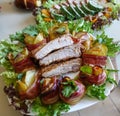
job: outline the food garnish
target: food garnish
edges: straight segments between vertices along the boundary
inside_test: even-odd
[[[87,95],[90,97],[97,98],[101,100],[105,99],[107,96],[105,92],[108,83],[113,84],[117,84],[113,76],[112,78],[110,73],[117,72],[117,70],[110,69],[106,68],[109,57],[114,57],[116,53],[120,51],[120,47],[119,43],[115,43],[113,38],[109,38],[104,32],[94,37],[94,29],[103,28],[101,27],[109,22],[102,23],[105,21],[112,21],[110,20],[118,18],[119,10],[118,5],[111,2],[106,1],[104,5],[91,0],[87,2],[77,3],[69,0],[67,1],[62,0],[61,3],[59,0],[55,1],[49,0],[43,3],[43,7],[37,8],[40,10],[36,10],[36,17],[37,25],[32,25],[27,27],[21,31],[14,34],[10,35],[8,40],[4,40],[0,41],[0,64],[5,70],[0,75],[4,80],[5,84],[4,91],[8,97],[10,103],[16,110],[20,110],[24,114],[28,114],[33,113],[34,115],[43,116],[47,115],[50,116],[57,116],[64,112],[68,112],[71,106],[76,104]],[[70,73],[77,75],[71,78]],[[28,5],[23,7],[28,8]]]

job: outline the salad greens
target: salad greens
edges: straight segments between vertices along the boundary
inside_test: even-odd
[[[119,70],[115,70],[109,69],[111,70],[107,69],[106,68],[107,74],[106,82],[102,85],[94,85],[94,84],[87,87],[86,94],[87,95],[90,97],[95,97],[99,99],[100,100],[104,100],[107,96],[106,97],[105,92],[106,84],[109,83],[117,85],[116,79],[115,81],[113,77],[111,77],[111,73],[114,73]]]
[[[17,77],[18,74],[13,71],[6,71],[0,74],[0,75],[3,79],[7,87],[8,86],[9,86],[13,84],[15,86],[16,85]]]
[[[62,82],[63,88],[62,93],[64,97],[70,97],[74,92],[78,90],[78,87],[77,87],[75,82],[71,80],[70,81],[64,82]]]
[[[37,25],[31,25],[29,26],[25,28],[24,28],[22,32],[24,33],[22,34],[27,34],[31,36],[37,36],[39,33],[39,29],[38,31]]]
[[[14,33],[16,34],[12,34],[9,36],[11,41],[13,42],[16,41],[23,43],[24,43],[25,34],[32,36],[37,36],[39,34],[40,30],[39,30],[37,25],[32,25],[28,26],[21,31],[19,32]]]
[[[24,43],[24,36],[23,32],[19,31],[21,32],[16,32],[15,34],[11,34],[9,37],[12,42],[14,41],[18,41],[22,43]]]
[[[92,27],[92,23],[88,22],[90,21],[86,21],[83,19],[78,19],[80,20],[73,21],[69,21],[68,24],[69,29],[72,34],[75,33],[83,31],[90,33],[93,33]]]
[[[105,84],[101,85],[97,86],[99,85],[93,85],[95,84],[88,86],[86,91],[86,95],[88,95],[90,97],[95,97],[99,99],[100,100],[104,100],[106,98],[105,91],[106,85]]]
[[[111,14],[113,19],[119,19],[120,13],[120,4],[116,4],[115,2],[115,5],[111,6],[112,10],[112,14]]]
[[[40,33],[44,33],[42,34],[47,37],[49,36],[49,31],[53,25],[54,25],[57,23],[62,23],[62,21],[59,22],[51,20],[50,22],[45,21],[41,13],[39,13],[36,17],[37,24],[35,25],[31,25],[25,28],[21,31],[14,34],[12,34],[9,36],[10,40],[8,40],[0,41],[0,65],[4,67],[7,70],[3,72],[0,75],[3,79],[6,85],[7,86],[14,85],[15,87],[17,79],[18,80],[22,80],[21,79],[24,75],[24,73],[18,73],[20,74],[15,73],[13,68],[8,58],[8,54],[11,53],[15,56],[24,49],[25,45],[24,46],[24,41],[25,35],[36,36]],[[38,97],[34,99],[31,105],[31,111],[39,116],[59,116],[62,112],[66,112],[70,109],[70,105],[67,104],[61,101],[51,105],[44,105],[40,100]],[[107,75],[106,82],[102,85],[91,85],[87,86],[86,95],[90,96],[91,97],[95,97],[99,99],[100,100],[102,100],[106,98],[105,91],[107,82],[108,83],[109,83],[117,85],[116,81],[111,77],[111,73],[116,72],[119,70],[106,69]],[[80,19],[75,21],[69,21],[67,22],[70,33],[74,36],[76,34],[74,33],[83,32],[93,33],[92,24],[90,21],[87,21],[83,18]],[[113,42],[113,38],[108,37],[105,33],[106,32],[101,33],[103,34],[97,35],[97,38],[95,42],[98,42],[105,45],[108,49],[108,53],[107,55],[111,57],[111,56],[115,56],[116,53],[120,51],[120,45],[119,43],[115,43]],[[68,97],[70,97],[72,94],[73,93],[78,90],[78,87],[76,85],[74,81],[69,81],[67,82],[63,82],[62,84],[64,88],[63,88],[62,92],[63,96]],[[48,9],[52,7],[54,5],[64,1],[64,0],[49,0],[43,4],[44,7]],[[113,5],[112,10],[112,17],[113,19],[117,19],[120,11],[120,5]],[[92,70],[91,67],[85,65],[80,68],[81,71],[88,74],[92,74]],[[56,30],[57,33],[61,33],[65,32],[65,28],[63,27]],[[18,43],[15,42],[17,41]]]
[[[43,17],[42,17],[40,13],[39,15],[37,15],[36,19],[38,23],[37,27],[41,33],[42,32],[44,35],[48,35],[49,33],[49,29],[53,26],[55,22],[52,21],[48,22],[44,21]]]
[[[31,106],[31,108],[32,112],[38,115],[39,116],[60,116],[61,112],[66,112],[70,109],[70,105],[67,104],[62,102],[63,101],[60,101],[56,103],[51,105],[47,105],[47,106],[42,104],[40,100],[40,98],[36,98],[33,102]]]
[[[105,33],[104,31],[102,34],[98,35],[97,36],[96,42],[98,42],[105,45],[108,49],[108,51],[107,55],[111,57],[112,55],[112,57],[115,56],[116,53],[120,51],[120,44],[118,43],[114,43],[113,38],[108,37]]]
[[[107,77],[106,82],[110,82],[109,83],[117,85],[116,79],[115,81],[111,76],[111,74],[119,71],[119,70],[106,69],[107,71]]]
[[[2,40],[4,41],[0,41],[0,65],[2,66],[7,70],[13,70],[13,68],[8,58],[8,54],[11,53],[15,56],[20,52],[23,50],[24,46],[25,45],[20,44],[16,43],[18,44],[13,43],[8,40]]]

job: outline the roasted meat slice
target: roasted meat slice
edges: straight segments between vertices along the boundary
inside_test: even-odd
[[[73,44],[73,45],[65,47],[65,48],[58,50],[50,54],[39,61],[40,65],[48,65],[52,63],[57,61],[57,62],[62,60],[66,60],[72,58],[76,58],[81,56],[81,48],[80,44]]]
[[[81,64],[81,59],[79,58],[75,58],[77,59],[72,59],[68,61],[62,62],[55,64],[50,65],[44,68],[42,68],[41,72],[43,77],[49,77],[57,75],[61,75],[69,72],[75,72],[79,71]]]
[[[62,36],[57,38],[56,39],[51,41],[48,43],[34,54],[34,57],[37,59],[41,59],[53,51],[59,49],[73,44],[74,42],[70,35],[68,34],[66,34]]]

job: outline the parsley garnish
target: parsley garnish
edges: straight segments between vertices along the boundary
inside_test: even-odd
[[[111,77],[111,73],[114,73],[120,71],[118,70],[110,69],[106,69],[107,71],[107,77],[106,82],[110,82],[109,83],[117,85],[117,83],[115,79]]]
[[[109,83],[117,85],[117,82],[111,77],[111,73],[116,72],[119,70],[107,69],[106,68],[107,73],[106,82],[102,85],[91,85],[87,87],[87,89],[86,94],[91,97],[95,97],[99,99],[100,100],[104,100],[106,97],[105,93],[106,83]]]
[[[97,36],[96,42],[98,42],[105,45],[108,49],[108,53],[106,54],[109,56],[113,56],[111,57],[115,56],[116,53],[120,51],[120,47],[119,43],[115,43],[113,40],[113,38],[109,38],[105,33],[104,31],[102,34],[98,35]]]
[[[74,92],[78,90],[78,88],[76,84],[73,80],[70,80],[66,82],[62,82],[63,88],[62,93],[64,97],[70,97]]]
[[[106,97],[105,92],[106,84],[102,84],[104,85],[94,85],[88,86],[86,93],[89,97],[95,97],[99,99],[100,100],[104,100]]]

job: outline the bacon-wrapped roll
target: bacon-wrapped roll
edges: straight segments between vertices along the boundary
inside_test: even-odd
[[[41,5],[41,0],[15,0],[15,3],[16,7],[26,9],[30,9],[31,10],[35,8],[36,7],[42,6]]]
[[[85,86],[80,82],[73,80],[72,80],[68,77],[64,77],[61,83],[60,82],[59,93],[61,100],[62,100],[66,103],[71,104],[69,105],[73,105],[80,101],[83,96],[84,96],[85,92]]]
[[[58,101],[59,97],[58,91],[59,93],[58,84],[58,79],[55,77],[51,77],[49,78],[43,78],[41,81],[41,99],[44,104],[52,104]]]
[[[104,69],[102,67],[98,66],[89,66],[85,65],[87,66],[82,66],[81,69],[80,75],[80,79],[83,83],[88,84],[94,84],[99,85],[104,84],[104,83],[106,80],[106,73]]]
[[[97,42],[97,44],[92,47],[92,48],[87,51],[83,53],[82,57],[83,61],[83,64],[89,64],[101,66],[105,66],[106,65],[107,57],[107,47],[105,45],[101,44],[98,44]]]
[[[8,55],[8,57],[14,68],[17,73],[25,72],[32,69],[35,69],[35,66],[33,62],[29,56],[29,53],[27,49],[26,48],[14,58],[15,57],[11,54]]]
[[[45,38],[44,38],[42,33],[39,33],[36,37],[28,36],[30,35],[25,35],[25,37],[24,41],[28,50],[31,51],[35,51],[33,50],[38,49],[44,46],[46,43],[47,42]]]
[[[26,72],[25,75],[23,75],[22,79],[17,81],[17,86],[20,98],[20,99],[24,100],[25,99],[33,99],[39,95],[40,91],[40,78],[39,73],[35,70],[30,70]]]

